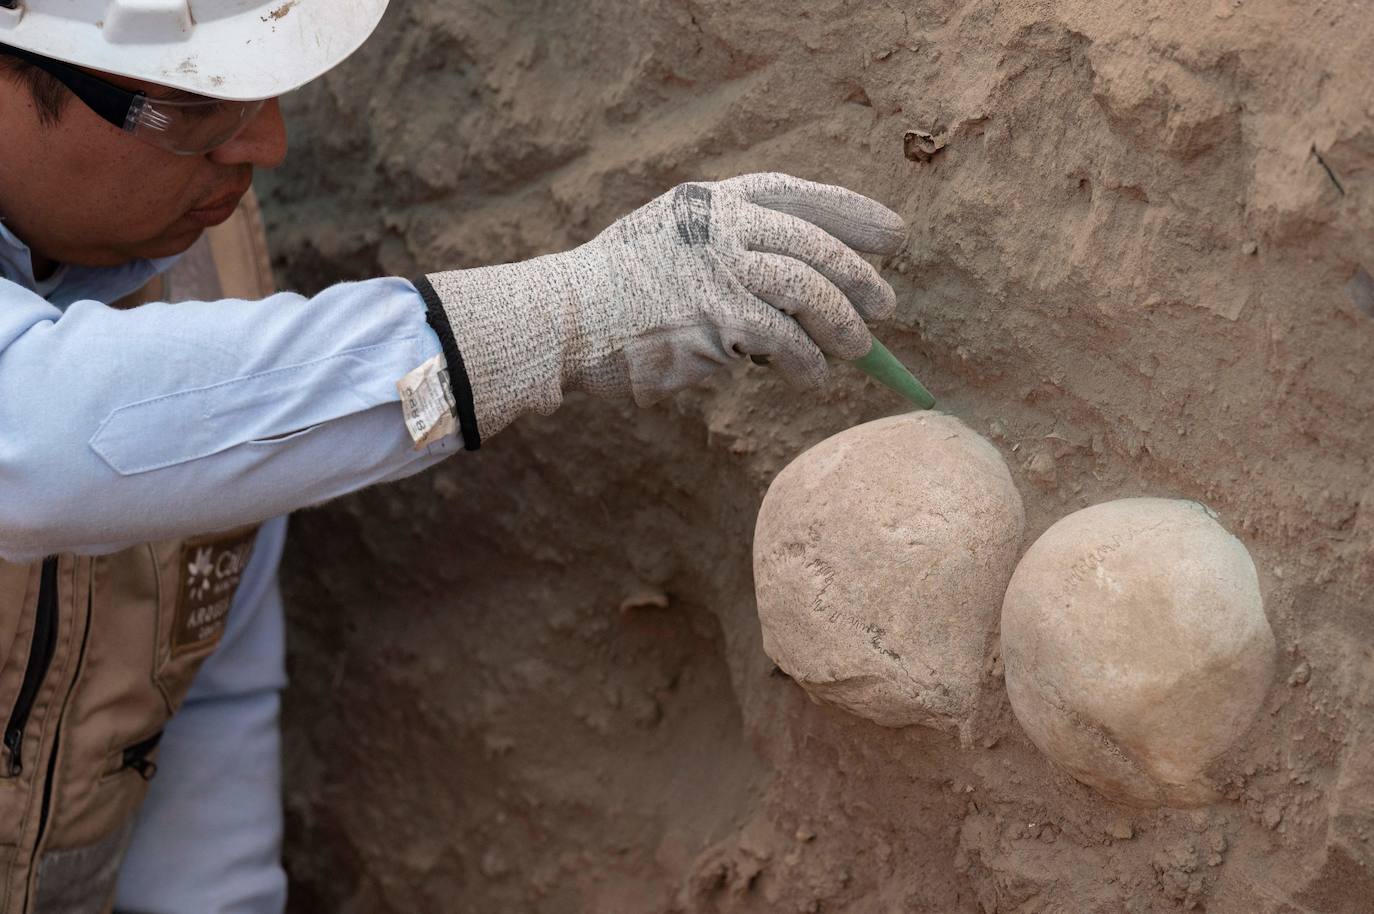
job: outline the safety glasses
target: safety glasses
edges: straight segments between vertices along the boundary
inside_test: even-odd
[[[262,109],[266,101],[236,102],[197,97],[188,100],[152,98],[143,93],[124,89],[68,64],[0,44],[0,53],[22,60],[54,77],[96,114],[116,127],[147,143],[180,155],[202,155],[234,139]]]

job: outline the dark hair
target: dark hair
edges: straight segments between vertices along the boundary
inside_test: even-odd
[[[25,61],[0,53],[0,74],[8,73],[27,87],[31,95],[41,123],[51,126],[59,121],[69,99],[68,90],[53,76]]]

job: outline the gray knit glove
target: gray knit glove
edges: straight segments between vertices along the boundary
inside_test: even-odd
[[[901,218],[882,205],[843,188],[804,181],[781,174],[752,174],[720,182],[683,184],[611,225],[593,240],[573,250],[520,263],[435,274],[416,284],[429,304],[429,319],[443,343],[464,444],[472,448],[525,412],[552,413],[561,403],[563,391],[578,390],[650,404],[744,357],[764,356],[790,379],[804,388],[819,385],[828,373],[823,353],[847,360],[865,356],[873,342],[863,320],[889,317],[896,306],[894,291],[855,250],[887,254],[900,248],[905,232]]]

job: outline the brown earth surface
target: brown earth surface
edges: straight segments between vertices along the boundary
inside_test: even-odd
[[[262,181],[281,280],[306,291],[340,279],[500,262],[566,248],[680,181],[775,169],[854,187],[895,207],[912,225],[907,251],[881,264],[899,293],[899,315],[877,331],[957,415],[998,445],[1026,502],[1027,542],[1069,511],[1114,497],[1152,495],[1204,500],[1254,553],[1279,649],[1278,671],[1257,722],[1215,769],[1226,799],[1197,811],[1145,811],[1112,804],[1052,768],[1017,727],[992,654],[969,743],[923,728],[889,730],[812,703],[762,653],[749,560],[755,513],[770,479],[803,448],[852,424],[901,410],[901,402],[844,367],[822,395],[799,397],[765,369],[749,365],[651,410],[575,397],[553,418],[529,418],[434,472],[297,516],[287,576],[293,655],[288,720],[289,855],[295,912],[729,912],[1366,912],[1374,910],[1374,492],[1369,454],[1374,425],[1374,91],[1374,18],[1361,0],[1156,2],[670,2],[406,0],[356,59],[288,101],[297,147],[288,167]]]

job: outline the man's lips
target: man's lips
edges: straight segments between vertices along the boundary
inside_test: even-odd
[[[249,189],[245,187],[230,192],[188,211],[185,217],[192,221],[207,226],[217,225],[227,220],[237,208],[239,202]]]

